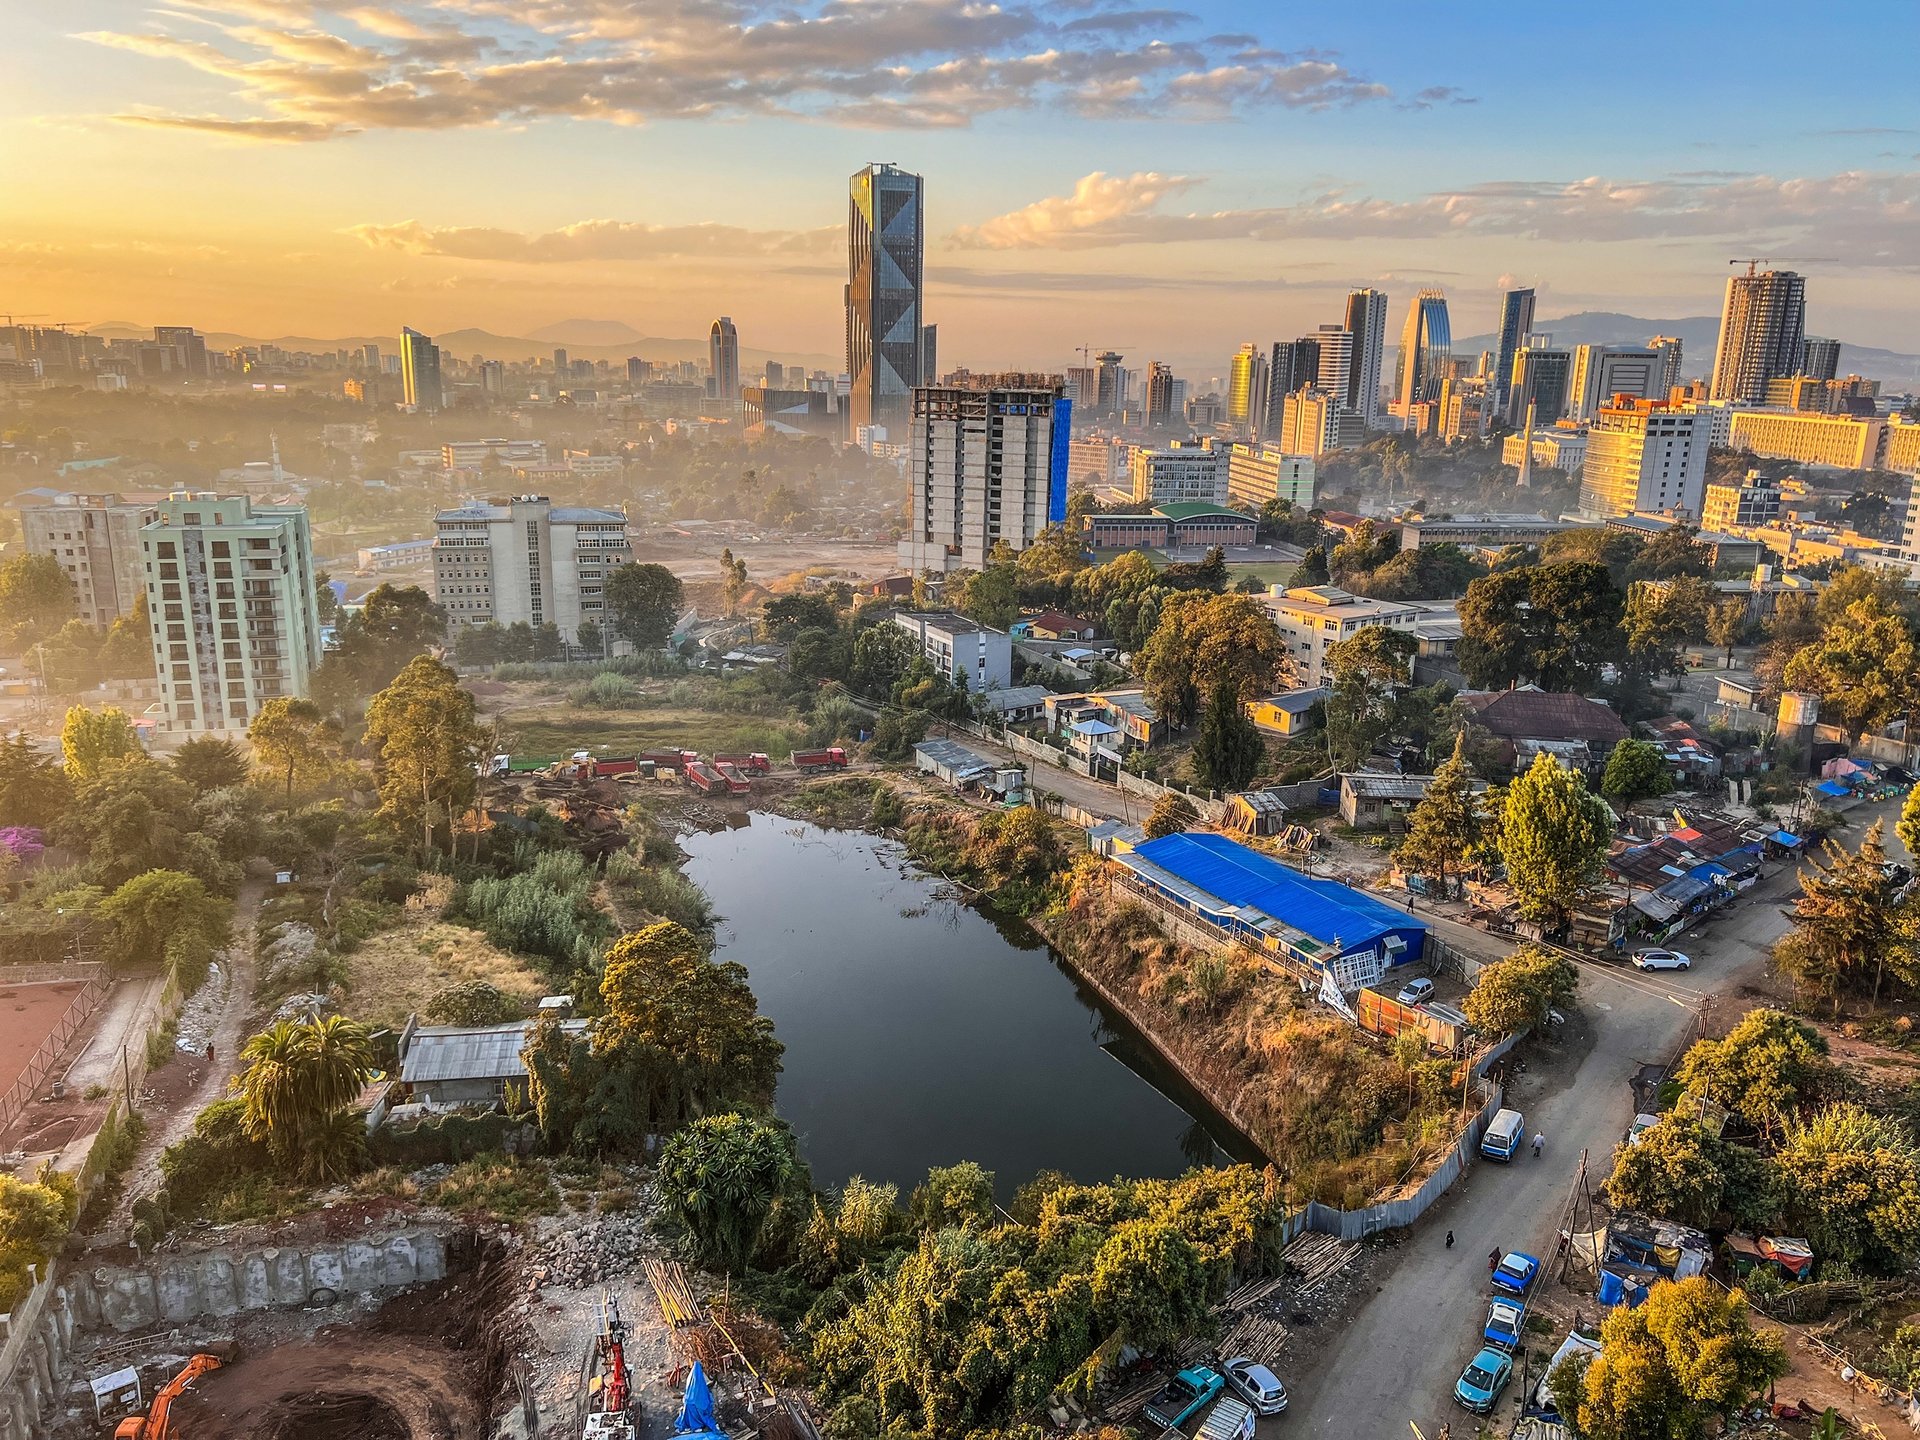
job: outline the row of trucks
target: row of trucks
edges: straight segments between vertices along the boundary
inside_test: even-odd
[[[496,776],[540,773],[583,781],[628,776],[670,781],[682,778],[689,787],[704,794],[749,792],[753,776],[772,774],[775,765],[767,755],[759,752],[717,753],[705,761],[696,751],[675,749],[642,752],[624,757],[596,756],[582,749],[567,757],[498,755],[492,757],[487,773]],[[789,763],[803,774],[817,774],[846,769],[849,760],[844,749],[836,746],[790,752]]]

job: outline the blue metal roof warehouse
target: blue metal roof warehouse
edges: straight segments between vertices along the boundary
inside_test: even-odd
[[[1425,923],[1373,897],[1338,882],[1306,875],[1231,839],[1213,833],[1181,833],[1161,837],[1113,858],[1159,899],[1260,950],[1281,951],[1317,969],[1333,961],[1343,982],[1366,983],[1385,968],[1421,958],[1428,929]]]

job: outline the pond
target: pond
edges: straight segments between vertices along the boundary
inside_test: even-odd
[[[684,836],[688,875],[710,896],[719,915],[716,957],[741,963],[786,1049],[775,1108],[794,1127],[817,1184],[831,1188],[855,1174],[910,1189],[932,1167],[972,1159],[994,1172],[1003,1198],[1041,1169],[1059,1170],[1081,1181],[1176,1175],[1194,1166],[1259,1157],[1132,1029],[1079,983],[1029,927],[966,905],[946,883],[913,868],[899,843],[758,813],[741,828]]]

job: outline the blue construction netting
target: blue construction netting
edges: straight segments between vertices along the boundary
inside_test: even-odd
[[[1308,876],[1226,837],[1207,833],[1171,834],[1136,847],[1135,853],[1192,885],[1235,906],[1248,906],[1268,914],[1327,944],[1339,939],[1343,953],[1363,949],[1389,933],[1425,933],[1429,927],[1413,916],[1339,882]]]

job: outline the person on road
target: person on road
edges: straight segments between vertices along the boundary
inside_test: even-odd
[[[1543,1133],[1535,1132],[1532,1141],[1532,1151],[1535,1159],[1540,1158],[1544,1149],[1545,1139]]]
[[[1490,1251],[1489,1258],[1489,1267],[1490,1275],[1497,1270],[1500,1260],[1500,1253],[1498,1249]]]

